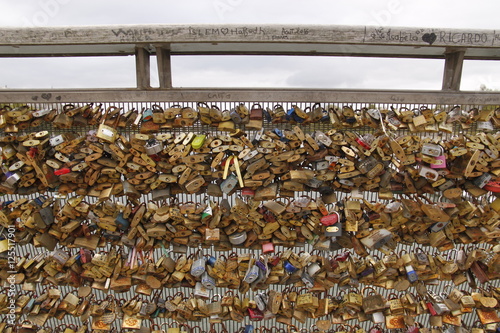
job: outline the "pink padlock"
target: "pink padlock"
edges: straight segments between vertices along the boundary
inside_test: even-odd
[[[445,155],[441,155],[434,158],[438,161],[442,161],[441,162],[440,164],[430,164],[430,167],[434,169],[442,168],[446,168],[446,157]]]
[[[271,242],[267,242],[269,243],[263,243],[262,245],[262,249],[263,253],[273,253],[274,251],[274,244]]]

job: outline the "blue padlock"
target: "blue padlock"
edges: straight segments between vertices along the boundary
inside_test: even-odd
[[[122,212],[120,212],[117,216],[115,220],[115,222],[120,230],[124,231],[128,229],[130,224],[130,222],[129,220],[124,218]]]
[[[144,122],[148,121],[152,119],[153,113],[152,109],[149,108],[145,110],[142,115],[142,121]]]
[[[214,267],[216,260],[217,259],[213,256],[208,256],[207,261],[206,263],[212,267]]]
[[[47,199],[45,196],[40,196],[34,199],[34,203],[38,206],[41,207]]]
[[[416,272],[412,266],[410,265],[406,265],[405,268],[409,282],[412,283],[418,281],[418,276]]]
[[[263,115],[267,122],[271,123],[272,121],[272,117],[269,111],[265,109],[263,109]]]
[[[289,273],[293,273],[297,271],[299,269],[297,268],[290,263],[289,261],[285,261],[284,266],[285,270]]]
[[[247,325],[246,325],[244,329],[244,333],[252,333],[254,332],[254,328],[253,325],[249,325],[251,324]]]

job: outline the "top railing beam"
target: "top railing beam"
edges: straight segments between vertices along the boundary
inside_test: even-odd
[[[286,45],[297,46],[297,54],[354,55],[387,56],[400,54],[417,57],[444,57],[444,50],[449,47],[466,49],[464,58],[485,59],[500,59],[500,33],[495,30],[393,27],[304,25],[293,26],[289,25],[125,25],[119,26],[48,27],[36,28],[0,28],[0,57],[34,56],[107,55],[133,54],[136,44],[148,44],[155,45],[170,44],[170,54],[294,54],[294,48]],[[392,47],[386,53],[380,46]]]

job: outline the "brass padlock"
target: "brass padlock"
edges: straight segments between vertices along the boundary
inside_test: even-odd
[[[116,117],[116,120],[112,127],[104,124],[104,120],[105,121],[108,114],[113,107],[108,107],[103,117],[103,119],[97,130],[96,137],[106,142],[110,143],[114,143],[118,137],[118,134],[116,128],[117,128],[117,124],[119,120],[119,117]]]

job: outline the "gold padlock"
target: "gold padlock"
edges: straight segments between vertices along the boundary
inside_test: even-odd
[[[120,118],[121,117],[116,117],[116,120],[112,127],[104,124],[105,121],[108,114],[112,107],[108,107],[104,115],[101,123],[98,128],[98,130],[96,134],[96,137],[100,139],[109,143],[114,143],[116,140],[118,136],[117,129],[116,131],[117,124]]]

